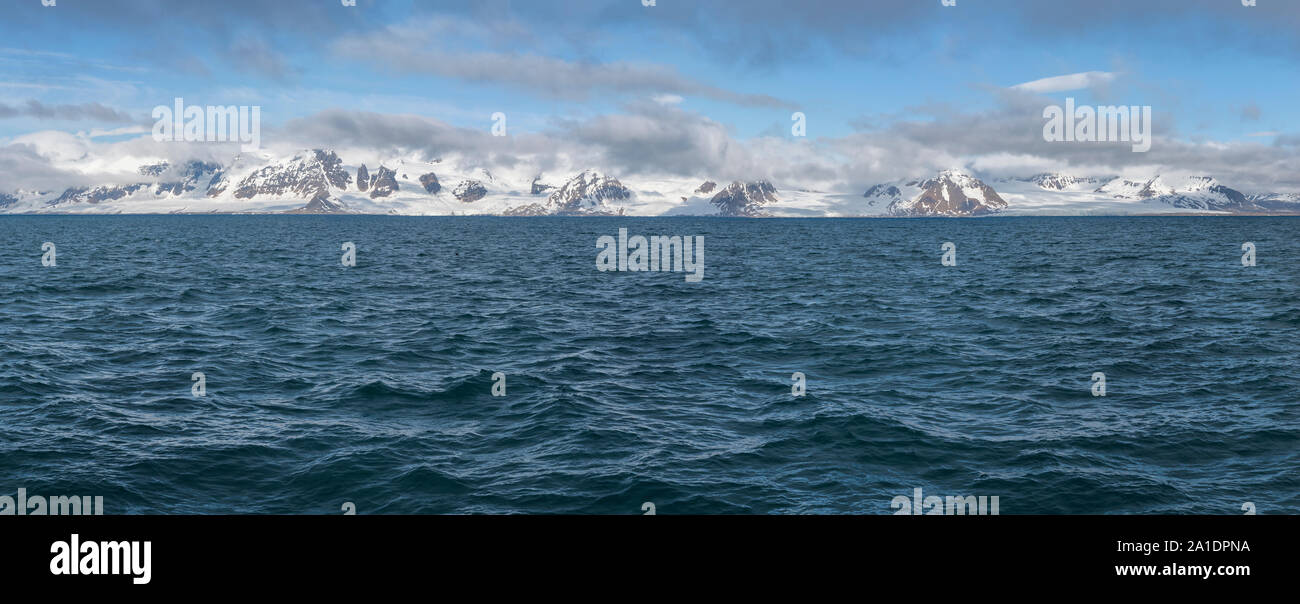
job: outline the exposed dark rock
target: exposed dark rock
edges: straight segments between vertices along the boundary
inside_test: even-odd
[[[512,208],[503,212],[503,216],[541,216],[548,215],[552,212],[546,207],[541,204],[534,203],[529,205]]]
[[[608,215],[614,213],[607,202],[630,199],[633,192],[615,178],[589,170],[583,172],[571,179],[560,188],[552,193],[548,200],[548,204],[552,209],[552,213],[559,214]]]
[[[744,217],[757,217],[766,215],[762,208],[764,204],[778,202],[777,191],[771,183],[765,180],[746,183],[735,181],[720,191],[711,199],[711,203],[717,207],[721,216]]]
[[[351,181],[351,175],[342,168],[342,162],[334,152],[315,150],[296,156],[286,163],[267,166],[246,177],[236,188],[234,196],[239,199],[248,199],[259,196],[279,196],[292,195],[302,198],[328,197],[333,189],[345,190]]]
[[[435,173],[430,172],[421,176],[419,181],[428,193],[435,194],[439,192],[442,188]]]
[[[921,193],[910,200],[900,200],[890,205],[890,213],[899,216],[978,216],[990,214],[1000,211],[1009,205],[993,189],[975,177],[956,170],[948,170],[940,173],[937,177],[918,183]]]
[[[865,192],[863,197],[871,198],[875,197],[896,198],[901,197],[901,192],[896,186],[885,184],[880,184],[872,187]]]
[[[228,183],[226,179],[224,170],[218,170],[212,177],[209,185],[207,189],[207,197],[217,197],[224,193],[227,187]]]
[[[1251,203],[1265,211],[1289,213],[1295,213],[1300,212],[1300,193],[1267,193],[1263,194],[1249,195],[1248,199]]]
[[[332,200],[328,196],[315,197],[307,204],[304,207],[284,212],[290,214],[333,214],[348,213],[349,211],[346,205],[341,202]]]
[[[1240,192],[1220,184],[1211,177],[1196,177],[1191,179],[1190,191],[1186,193],[1178,192],[1161,196],[1158,199],[1175,207],[1194,209],[1203,209],[1219,211],[1246,212],[1266,211],[1267,209],[1255,203]]]
[[[54,200],[47,202],[48,207],[71,203],[84,203],[95,204],[107,201],[114,201],[131,195],[149,186],[148,184],[139,183],[130,185],[112,186],[80,187],[69,188],[59,197]]]
[[[554,186],[542,183],[540,174],[532,180],[531,189],[531,195],[538,195],[555,188]]]
[[[469,203],[480,200],[487,195],[487,190],[481,182],[474,180],[466,180],[458,184],[453,191],[453,195],[462,202]]]
[[[138,173],[144,176],[159,176],[169,168],[169,163],[164,161],[156,164],[142,166],[138,168]]]
[[[396,172],[381,165],[378,170],[372,177],[370,188],[370,198],[375,199],[389,196],[400,189],[396,177]]]

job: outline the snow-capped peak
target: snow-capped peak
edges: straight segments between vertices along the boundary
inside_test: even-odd
[[[632,197],[632,192],[617,179],[595,170],[587,169],[576,175],[550,195],[548,202],[555,213],[613,213],[609,202],[627,200]]]
[[[948,169],[940,172],[933,178],[884,184],[873,186],[864,194],[870,206],[887,203],[888,213],[901,216],[973,216],[994,213],[1007,207],[1007,203],[992,188],[964,169]]]

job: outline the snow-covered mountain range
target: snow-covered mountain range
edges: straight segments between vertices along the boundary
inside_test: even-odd
[[[977,216],[993,214],[1004,210],[1008,205],[993,188],[968,173],[958,170],[945,170],[935,177],[924,180],[912,180],[873,186],[863,195],[872,207],[884,207],[887,214],[895,216]]]
[[[1300,213],[1300,199],[1286,194],[1271,193],[1248,195],[1220,183],[1209,175],[1178,176],[1154,174],[1077,178],[1056,174],[1044,174],[1024,179],[1001,179],[993,182],[1008,202],[1008,208],[1020,214],[1064,213],[1085,214],[1157,214],[1161,213],[1280,214]],[[1276,201],[1270,207],[1256,201],[1264,199]]]
[[[157,159],[147,161],[110,183],[47,191],[7,190],[0,174],[0,213],[356,213],[422,215],[710,215],[744,217],[787,216],[892,216],[905,217],[948,216],[1195,213],[1300,214],[1300,194],[1268,192],[1242,193],[1205,176],[1146,174],[1091,176],[1051,173],[984,180],[963,169],[946,170],[927,178],[909,178],[877,184],[860,195],[811,190],[760,179],[737,181],[691,178],[622,178],[593,169],[543,174],[523,165],[498,175],[463,157],[425,161],[405,156],[350,163],[334,151],[314,149],[278,157],[267,153],[241,154],[225,164],[195,161],[174,165]]]

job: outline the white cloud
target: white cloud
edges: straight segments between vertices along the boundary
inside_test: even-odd
[[[129,126],[119,128],[106,130],[97,128],[91,130],[87,133],[78,133],[89,138],[114,137],[126,135],[150,133],[152,128],[144,126]]]
[[[1118,74],[1110,72],[1091,71],[1044,78],[1016,85],[1010,88],[1017,90],[1038,94],[1076,90],[1094,87],[1107,84],[1114,80]]]

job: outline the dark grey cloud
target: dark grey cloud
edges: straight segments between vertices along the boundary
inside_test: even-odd
[[[101,29],[107,26],[125,33],[147,31],[157,37],[187,33],[208,32],[218,39],[240,31],[279,31],[304,32],[328,35],[351,28],[373,25],[379,16],[376,10],[378,0],[359,0],[356,8],[344,7],[336,0],[59,0],[56,7],[44,7],[38,2],[10,0],[5,9],[6,21],[24,28],[64,28],[66,33],[85,28]],[[168,25],[172,29],[159,29]]]
[[[271,47],[264,38],[250,36],[241,36],[231,43],[225,54],[233,64],[243,65],[244,70],[258,74],[273,80],[286,80],[295,74],[296,69],[291,66],[286,58]]]
[[[285,58],[291,50],[319,49],[329,40],[343,33],[378,28],[382,19],[379,0],[357,0],[358,7],[345,7],[335,0],[60,0],[56,7],[44,7],[38,2],[7,0],[0,23],[0,33],[9,31],[56,39],[63,37],[112,31],[130,41],[141,63],[169,69],[182,69],[194,75],[205,76],[217,68],[274,80],[283,78],[293,70]],[[206,59],[213,56],[224,58],[223,65],[210,65]]]
[[[929,3],[912,0],[743,0],[658,0],[656,6],[646,7],[636,0],[567,0],[563,2],[520,2],[513,0],[414,0],[415,10],[446,15],[457,15],[476,20],[514,20],[551,33],[555,37],[566,40],[575,50],[597,53],[602,46],[617,44],[622,37],[637,36],[676,46],[686,45],[704,50],[714,61],[762,68],[784,62],[811,59],[825,47],[852,53],[890,54],[889,44],[882,44],[882,36],[903,35],[903,26],[936,16]]]
[[[266,140],[282,140],[299,147],[350,147],[371,149],[388,154],[421,150],[432,159],[449,152],[478,153],[488,151],[491,136],[488,131],[455,127],[434,119],[411,115],[395,115],[337,109],[331,109],[306,117],[292,120],[273,130]]]
[[[654,7],[645,7],[635,0],[566,0],[562,2],[521,2],[517,0],[413,0],[416,11],[460,15],[479,20],[516,20],[568,40],[576,48],[598,48],[628,35],[645,36],[671,44],[690,44],[708,53],[713,60],[761,69],[783,63],[817,60],[823,50],[888,61],[898,52],[908,52],[907,43],[929,45],[930,39],[917,37],[918,33],[944,26],[946,54],[958,55],[993,36],[1005,45],[1097,39],[1122,50],[1134,39],[1159,39],[1189,50],[1216,51],[1231,47],[1300,57],[1300,2],[1289,0],[1265,0],[1255,7],[1242,7],[1238,0],[1105,0],[1069,1],[1013,0],[961,0],[956,7],[944,7],[936,0],[661,0]]]
[[[544,169],[567,162],[626,175],[712,176],[716,178],[741,178],[767,169],[744,144],[735,141],[724,126],[698,114],[649,102],[630,104],[625,112],[575,120],[556,119],[545,131],[517,134],[506,137],[493,137],[488,128],[478,129],[459,128],[422,116],[381,114],[361,111],[328,110],[290,122],[264,137],[294,148],[321,147],[370,150],[388,156],[418,152],[429,160],[453,153],[479,159],[486,165],[506,165],[526,160]]]
[[[1178,33],[1169,31],[1186,23],[1189,18],[1213,24],[1222,32],[1237,27],[1284,32],[1294,41],[1300,24],[1300,4],[1289,1],[1260,1],[1255,7],[1244,7],[1239,0],[1090,0],[1086,3],[1068,2],[1019,2],[1015,0],[989,0],[978,5],[988,5],[991,10],[1008,11],[1023,15],[1023,20],[1027,25],[1044,27],[1052,25],[1061,26],[1077,19],[1086,19],[1088,28],[1066,28],[1042,32],[1046,35],[1068,34],[1067,29],[1105,29],[1117,27],[1139,27],[1154,33]],[[1220,44],[1235,44],[1242,40],[1218,39],[1209,42]],[[1122,19],[1088,19],[1092,15],[1122,16]],[[1188,43],[1195,42],[1189,32],[1183,32],[1188,34]]]
[[[1180,171],[1213,176],[1225,184],[1247,191],[1261,191],[1277,187],[1292,188],[1300,184],[1295,168],[1300,165],[1300,149],[1287,149],[1279,140],[1272,145],[1256,142],[1226,143],[1186,141],[1167,114],[1153,113],[1154,140],[1150,152],[1134,153],[1130,143],[1054,142],[1044,141],[1042,112],[1049,105],[1060,105],[1059,100],[1012,90],[996,90],[997,107],[984,111],[965,111],[957,104],[938,104],[908,108],[913,117],[876,129],[856,133],[834,143],[848,155],[858,158],[850,162],[849,173],[896,170],[909,175],[919,175],[954,164],[995,172],[1000,176],[1024,175],[1028,170],[1045,169],[1083,175],[1111,175],[1131,171]],[[890,148],[890,156],[883,158],[871,150]]]
[[[70,186],[79,186],[91,184],[90,179],[86,175],[64,171],[54,167],[48,158],[39,154],[34,146],[25,144],[13,144],[0,147],[0,193],[11,193],[18,190],[38,191],[42,192],[60,190]]]
[[[22,117],[46,120],[89,121],[116,123],[140,123],[140,120],[124,112],[110,108],[98,103],[48,105],[36,100],[28,100],[26,103],[14,106],[0,104],[0,119]]]
[[[346,36],[334,44],[334,51],[339,56],[362,60],[398,73],[431,75],[469,82],[499,85],[521,89],[547,97],[570,100],[585,100],[601,93],[634,94],[673,94],[702,97],[747,106],[791,108],[793,104],[768,95],[736,92],[685,77],[670,67],[653,63],[607,62],[596,60],[574,61],[526,52],[462,52],[441,47],[442,32],[455,26],[445,21],[432,20],[419,26],[404,25],[361,35]],[[479,29],[481,35],[487,33],[489,29]]]
[[[488,128],[474,129],[455,127],[435,119],[413,115],[398,115],[333,109],[290,121],[265,133],[264,140],[274,141],[283,150],[307,148],[326,148],[364,150],[383,156],[395,156],[415,153],[427,160],[438,159],[450,154],[459,154],[485,166],[509,166],[526,159],[544,171],[554,165],[561,153],[576,157],[592,158],[596,155],[580,149],[571,142],[543,134],[531,133],[501,137],[493,136]]]
[[[789,183],[810,183],[847,192],[896,178],[926,175],[951,166],[967,167],[992,176],[1020,176],[1042,170],[1097,176],[1146,171],[1203,173],[1244,191],[1300,189],[1300,139],[1293,135],[1278,136],[1271,144],[1260,142],[1219,143],[1184,140],[1168,117],[1156,112],[1153,118],[1154,141],[1149,153],[1134,153],[1130,143],[1080,143],[1050,142],[1043,140],[1043,108],[1061,101],[1014,90],[994,89],[996,105],[988,110],[969,110],[958,104],[940,103],[905,108],[906,118],[891,115],[853,134],[838,138],[794,139],[783,127],[766,136],[741,140],[724,124],[680,107],[649,102],[628,102],[620,112],[573,119],[557,119],[543,131],[498,138],[483,129],[458,128],[426,117],[332,110],[294,121],[277,130],[275,138],[297,147],[322,146],[373,149],[388,155],[418,150],[431,159],[453,152],[482,159],[485,164],[527,161],[549,168],[562,157],[578,165],[601,168],[620,175],[692,177],[727,179],[770,178]]]
[[[202,76],[228,70],[273,82],[291,81],[297,70],[290,59],[341,47],[353,50],[359,65],[519,88],[553,98],[583,100],[599,94],[657,92],[704,97],[742,105],[786,108],[789,103],[766,90],[736,91],[690,78],[648,56],[644,62],[611,62],[602,59],[610,47],[630,37],[676,48],[698,49],[710,61],[767,70],[783,63],[821,60],[827,51],[888,62],[899,53],[926,50],[954,56],[986,45],[967,43],[992,38],[1007,46],[1069,42],[1082,38],[1102,40],[1122,54],[1138,36],[1207,51],[1237,48],[1300,59],[1300,1],[1267,0],[1249,9],[1232,0],[1091,0],[1084,2],[1005,0],[964,0],[954,7],[941,7],[937,0],[662,0],[650,8],[635,0],[411,0],[407,2],[358,1],[357,7],[345,7],[335,0],[62,0],[56,9],[28,1],[6,11],[2,28],[51,38],[111,28],[134,42],[139,57],[150,64]],[[437,41],[406,48],[386,42],[392,22],[421,25],[437,18],[454,18],[480,29],[488,48],[462,53]],[[926,35],[942,33],[941,49]],[[438,32],[438,37],[456,38],[456,32]]]
[[[159,64],[205,67],[199,58],[213,53],[227,57],[230,67],[258,77],[281,78],[292,50],[319,50],[344,35],[382,32],[393,20],[415,22],[435,16],[454,16],[493,27],[496,41],[512,45],[528,38],[560,43],[594,61],[607,46],[632,35],[668,45],[698,48],[715,61],[764,69],[781,63],[818,60],[824,50],[887,61],[898,52],[910,52],[905,43],[928,45],[934,42],[916,35],[940,27],[946,54],[959,54],[975,46],[966,42],[993,37],[1008,45],[1099,39],[1122,51],[1137,36],[1179,44],[1180,48],[1208,51],[1236,48],[1300,59],[1300,1],[1264,0],[1254,7],[1243,7],[1235,0],[1100,0],[1077,1],[963,0],[955,7],[943,7],[935,0],[660,0],[651,8],[636,0],[411,0],[407,3],[360,0],[355,8],[330,0],[63,0],[57,8],[42,7],[38,2],[9,2],[3,24],[35,35],[64,36],[110,28],[135,41],[143,56]],[[258,45],[240,44],[232,49],[230,40],[256,40]]]
[[[1287,134],[1278,136],[1277,136],[1274,142],[1275,146],[1282,147],[1291,147],[1300,148],[1300,135],[1292,134]]]
[[[967,167],[989,176],[1021,176],[1042,170],[1094,176],[1153,171],[1204,174],[1245,192],[1300,191],[1300,137],[1282,134],[1271,143],[1203,143],[1176,138],[1174,125],[1156,121],[1156,138],[1149,153],[1133,153],[1129,144],[1053,143],[1042,140],[1042,109],[1054,100],[1003,90],[996,107],[982,111],[963,111],[959,105],[939,104],[907,108],[912,117],[838,138],[802,139],[779,135],[740,140],[724,125],[705,116],[673,106],[647,102],[630,103],[619,113],[555,121],[543,131],[496,137],[487,128],[463,129],[426,117],[333,109],[291,121],[264,134],[282,152],[317,146],[392,157],[416,153],[430,160],[456,154],[489,169],[523,163],[541,170],[595,168],[623,176],[708,178],[719,180],[770,178],[779,183],[831,192],[858,193],[873,184],[904,177],[927,175],[948,167]],[[66,174],[50,168],[50,160],[24,144],[0,148],[0,189],[49,188],[104,181],[79,174]],[[147,136],[110,145],[86,145],[86,153],[97,157],[125,155],[176,157],[217,152],[212,146],[195,144],[193,148],[156,143]],[[225,161],[236,151],[232,146],[226,156],[212,155],[203,159]]]
[[[713,175],[720,178],[737,178],[763,170],[746,147],[734,140],[725,126],[706,117],[674,107],[651,103],[632,103],[625,113],[598,116],[584,120],[557,120],[552,136],[558,139],[571,141],[585,148],[600,149],[604,165],[628,174],[671,174],[703,177]]]

